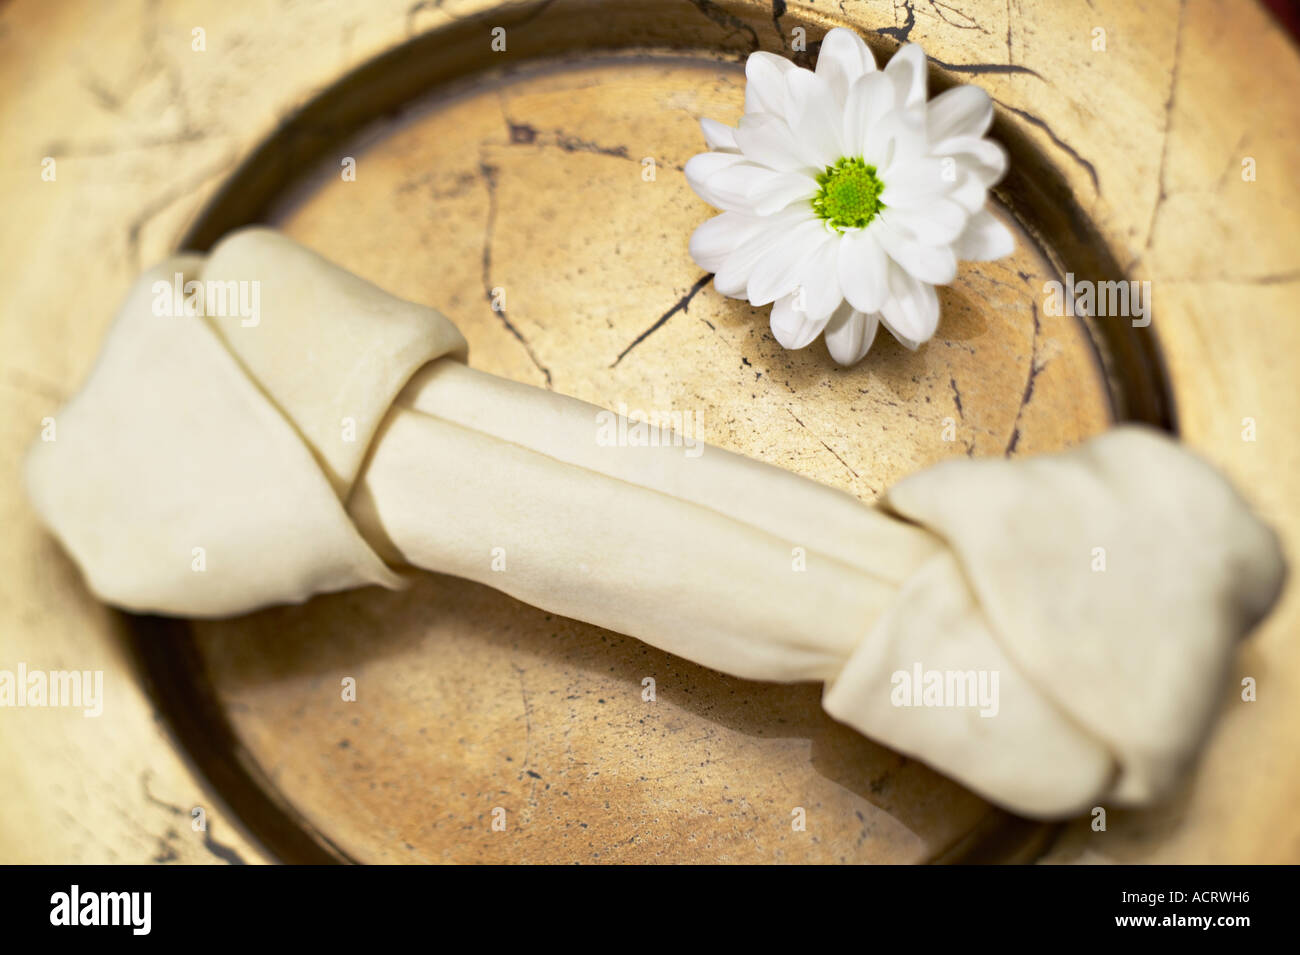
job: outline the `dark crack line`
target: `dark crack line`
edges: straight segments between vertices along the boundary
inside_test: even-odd
[[[174,815],[181,816],[185,815],[185,811],[181,806],[167,802],[153,795],[150,789],[150,779],[153,771],[145,770],[141,777],[142,790],[147,801],[168,811]]]
[[[441,11],[442,0],[419,0],[407,8],[405,15],[406,25],[405,35],[409,38],[416,34],[415,19],[420,13],[426,11],[437,11],[444,12],[451,20],[458,20],[463,18],[450,11]]]
[[[1044,81],[1044,76],[1031,68],[1011,63],[951,63],[929,56],[927,61],[948,71],[975,75],[994,74],[1029,75]],[[928,0],[940,20],[959,29],[977,29],[983,32],[989,32],[964,13],[946,4],[939,4],[934,0]],[[905,0],[903,6],[907,15],[902,26],[876,29],[877,34],[889,36],[904,44],[910,40],[910,35],[916,24],[916,15],[912,0]],[[959,14],[970,21],[970,27],[955,23],[943,15],[940,6]],[[1010,39],[1011,27],[1009,10],[1007,35],[1008,61],[1011,57],[1011,44]]]
[[[205,827],[203,831],[203,847],[213,855],[230,865],[247,865],[246,861],[234,848],[216,842],[212,834],[212,820],[205,818]],[[149,785],[151,771],[147,770],[142,774],[141,782],[144,795],[147,801],[177,816],[184,817],[190,815],[183,807],[165,801],[153,795]],[[159,844],[167,851],[154,858],[155,863],[161,864],[178,859],[177,855],[164,839],[159,838]]]
[[[940,67],[954,72],[974,74],[1022,74],[1032,76],[1040,80],[1044,80],[1041,74],[1030,68],[1013,64],[984,63],[966,64],[956,64],[943,61],[933,57],[928,57],[930,62]]]
[[[1265,274],[1256,276],[1207,275],[1181,276],[1161,276],[1161,282],[1180,283],[1225,284],[1259,286],[1280,285],[1300,281],[1300,269],[1286,272]]]
[[[776,32],[780,38],[784,50],[789,50],[789,43],[786,37],[780,21],[787,11],[787,5],[786,0],[772,0],[771,6],[772,16],[772,21]]]
[[[963,30],[975,30],[987,34],[987,30],[974,19],[964,12],[949,4],[934,0],[928,0],[930,6],[941,21],[952,27]],[[943,13],[945,9],[962,18],[963,22],[950,19]]]
[[[855,479],[860,479],[860,475],[832,448],[823,440],[815,434],[787,407],[787,411],[800,427],[807,431],[833,456],[852,474]]]
[[[582,139],[557,129],[554,134],[556,139],[556,145],[563,150],[570,153],[583,152],[635,161],[628,151],[628,147],[624,145],[614,146],[603,146],[593,141]]]
[[[950,376],[950,385],[954,395],[954,400],[956,409],[960,417],[964,420],[963,404],[960,393],[954,378]]]
[[[641,164],[644,160],[632,155],[627,145],[609,146],[574,135],[558,128],[544,132],[527,122],[518,121],[511,117],[502,96],[499,103],[502,116],[507,128],[509,146],[534,146],[538,148],[558,148],[569,153],[585,153],[610,157]],[[652,157],[656,166],[684,171],[684,165],[656,157]]]
[[[476,14],[459,14],[444,7],[445,0],[418,0],[407,8],[405,15],[407,37],[413,37],[416,33],[414,20],[422,11],[437,11],[453,21],[469,20]],[[539,0],[539,2],[525,10],[519,19],[500,24],[504,27],[514,27],[523,25],[540,16],[555,0]]]
[[[730,30],[729,36],[744,33],[750,37],[751,50],[756,51],[761,47],[756,30],[742,19],[722,9],[711,0],[688,0],[692,5],[711,21],[717,25]]]
[[[695,295],[711,280],[713,274],[705,274],[697,280],[685,294],[669,309],[665,312],[649,327],[634,339],[617,357],[609,367],[614,368],[621,362],[623,358],[652,334],[658,330],[671,318],[679,312],[685,312]]]
[[[1228,181],[1229,177],[1234,170],[1240,171],[1240,162],[1243,152],[1250,137],[1249,131],[1243,133],[1229,154],[1228,161],[1220,175],[1216,180],[1213,192],[1216,195],[1222,192]]]
[[[545,378],[545,388],[552,389],[553,385],[551,372],[538,358],[528,341],[510,320],[504,307],[495,307],[491,278],[492,264],[491,252],[497,216],[497,168],[480,159],[479,170],[485,182],[488,196],[488,211],[481,256],[482,283],[486,300],[490,309],[500,320],[509,333],[521,344],[530,360]]]
[[[101,107],[108,112],[117,113],[121,110],[122,102],[120,98],[107,89],[98,78],[89,73],[83,73],[80,79],[80,84],[84,90],[90,93]]]
[[[530,777],[530,789],[528,803],[530,809],[537,808],[536,794],[537,781],[542,777],[530,768],[531,762],[531,741],[533,729],[531,721],[532,708],[525,682],[525,669],[516,665],[512,665],[518,677],[525,720],[525,752],[522,767],[525,774]]]
[[[151,859],[152,864],[163,865],[178,860],[179,856],[175,849],[168,840],[179,836],[175,829],[171,829],[163,836],[157,838],[158,846],[158,851]]]
[[[1007,23],[1006,30],[1006,38],[1007,58],[1009,64],[1014,60],[1012,38],[1012,26],[1013,22],[1012,18],[1011,5],[1012,0],[1006,0],[1006,19]]]
[[[158,148],[168,148],[207,141],[211,138],[208,133],[200,130],[193,130],[160,137],[145,137],[126,143],[118,144],[100,141],[79,145],[70,146],[62,141],[55,141],[46,146],[43,154],[55,159],[101,158],[117,156],[137,151],[143,151]]]
[[[900,44],[908,42],[910,35],[916,24],[916,14],[911,0],[906,0],[902,5],[907,14],[902,26],[878,29],[874,32],[880,35],[889,36],[897,40]],[[897,20],[898,5],[896,3],[894,7],[895,20]]]
[[[1043,131],[1056,146],[1065,152],[1088,173],[1093,183],[1095,191],[1100,194],[1099,178],[1095,166],[1056,134],[1047,123],[1035,115],[1025,110],[1012,106],[1001,100],[994,98],[994,102]]]
[[[204,833],[204,847],[213,855],[230,865],[244,865],[248,864],[234,848],[217,843],[212,836],[212,822],[208,819]]]
[[[1156,200],[1153,206],[1143,250],[1150,250],[1153,241],[1156,225],[1160,211],[1169,194],[1166,184],[1166,169],[1173,112],[1175,107],[1180,68],[1186,7],[1186,0],[1182,0],[1179,9],[1169,90],[1164,107],[1164,125],[1157,179],[1158,190]]]
[[[1240,284],[1262,285],[1285,284],[1300,280],[1300,270],[1293,270],[1288,272],[1268,274],[1255,277],[1228,278],[1217,281],[1232,282]]]
[[[532,727],[531,718],[531,705],[524,677],[526,671],[517,665],[513,665],[520,685],[521,699],[525,721],[525,753],[521,769],[526,771],[530,768]]]
[[[1037,358],[1037,348],[1041,327],[1036,304],[1031,303],[1033,314],[1033,335],[1031,341],[1030,366],[1025,387],[1013,422],[1013,428],[1004,453],[1007,458],[1016,450],[1021,436],[1020,425],[1024,410],[1033,397],[1037,377],[1046,366],[1047,362],[1039,364]]]

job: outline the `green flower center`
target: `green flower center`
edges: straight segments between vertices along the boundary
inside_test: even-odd
[[[844,157],[825,169],[816,179],[821,188],[811,204],[817,215],[837,231],[864,228],[884,207],[879,198],[885,186],[876,175],[876,168],[860,158]]]

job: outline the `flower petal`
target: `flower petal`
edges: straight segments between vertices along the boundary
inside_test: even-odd
[[[881,120],[893,107],[893,85],[881,72],[869,72],[856,81],[849,90],[845,104],[843,138],[847,154],[856,156],[862,154],[872,131]]]
[[[850,30],[836,27],[829,31],[822,40],[815,73],[827,82],[839,105],[843,105],[853,84],[866,73],[873,73],[877,70],[874,58],[865,43],[858,34]]]
[[[756,307],[765,305],[794,292],[799,284],[807,261],[818,252],[823,244],[832,240],[821,221],[815,218],[811,218],[783,232],[779,240],[771,245],[755,264],[747,286],[749,302]]]
[[[981,209],[972,216],[966,228],[953,244],[953,250],[960,259],[971,261],[990,261],[1012,254],[1015,248],[1015,240],[1011,231],[990,212],[986,209]]]
[[[824,335],[828,351],[835,362],[846,366],[855,364],[867,354],[874,340],[879,324],[879,316],[875,313],[865,314],[853,308],[848,302],[844,302],[831,317],[825,328]]]
[[[789,60],[766,51],[757,51],[748,56],[746,66],[745,113],[771,113],[785,117],[785,96],[784,75],[797,67]]]
[[[978,212],[983,208],[988,196],[988,190],[976,173],[968,169],[957,173],[959,177],[957,184],[947,196],[972,214]],[[944,162],[958,162],[954,157],[945,157]]]
[[[826,80],[805,69],[798,68],[788,71],[785,76],[786,114],[793,133],[813,151],[818,168],[830,165],[845,155],[842,135],[843,111]]]
[[[770,215],[783,209],[798,199],[810,199],[819,191],[816,181],[808,175],[790,172],[779,172],[747,162],[725,167],[705,181],[706,190],[717,200],[714,204],[725,210],[760,216]]]
[[[913,161],[925,155],[927,147],[922,113],[918,111],[910,111],[894,108],[888,112],[867,132],[862,152],[863,159],[881,171],[899,164]]]
[[[888,207],[880,213],[880,217],[887,229],[900,231],[904,236],[925,245],[946,245],[954,241],[963,231],[968,221],[969,215],[965,209],[952,200],[942,197],[936,197],[927,203],[903,208]]]
[[[707,118],[701,118],[700,123],[709,150],[734,153],[740,150],[735,138],[735,129],[715,120]]]
[[[721,294],[735,298],[746,298],[748,284],[756,263],[772,245],[780,241],[789,230],[802,221],[815,218],[810,209],[789,208],[771,216],[758,219],[761,224],[752,234],[725,258],[720,269],[715,273],[714,286]]]
[[[843,299],[838,270],[840,238],[833,234],[828,234],[829,241],[823,242],[815,253],[804,263],[795,293],[795,307],[802,305],[802,310],[815,321],[829,316]]]
[[[884,69],[884,73],[889,77],[894,86],[896,105],[915,109],[926,101],[926,57],[921,47],[914,43],[906,43],[896,52]]]
[[[956,277],[957,267],[956,256],[948,244],[932,245],[918,241],[906,233],[894,227],[888,222],[881,222],[875,231],[882,246],[894,262],[912,276],[924,282],[932,284],[947,284]]]
[[[689,241],[689,252],[696,264],[707,271],[715,273],[721,269],[726,257],[751,238],[763,226],[764,220],[758,217],[752,217],[732,212],[724,212],[704,222],[696,228]]]
[[[694,155],[685,164],[684,173],[688,183],[692,189],[701,199],[716,207],[721,207],[721,203],[707,185],[710,178],[716,173],[745,161],[744,156],[737,153],[715,152],[707,152]]]
[[[838,267],[839,280],[844,296],[857,310],[867,313],[877,312],[889,293],[888,276],[889,262],[884,250],[875,237],[872,228],[845,233],[840,240]]]
[[[925,158],[903,160],[898,158],[879,174],[885,187],[880,196],[881,203],[888,208],[927,206],[951,190],[955,184],[956,160],[951,158]]]
[[[993,106],[991,98],[982,88],[972,85],[961,85],[946,91],[928,102],[926,119],[928,138],[931,143],[938,143],[950,138],[967,136],[980,137],[987,131],[993,121]]]
[[[936,290],[933,285],[918,280],[901,268],[891,267],[889,271],[889,281],[890,293],[880,310],[882,324],[906,347],[913,350],[933,336],[937,328],[939,313],[939,304]]]
[[[991,140],[967,136],[948,139],[932,147],[933,154],[937,156],[951,156],[957,160],[959,174],[964,171],[974,172],[986,187],[994,185],[1005,173],[1007,166],[1007,155],[999,144]]]
[[[735,139],[741,151],[751,161],[782,172],[802,171],[807,172],[820,171],[816,159],[807,148],[800,148],[802,143],[794,134],[785,120],[773,114],[760,113],[743,115],[735,134]]]
[[[738,271],[730,273],[725,270],[725,266],[714,274],[713,283],[714,289],[720,294],[729,298],[747,301],[747,293],[746,289],[748,274]]]
[[[816,339],[826,325],[828,318],[814,319],[801,310],[794,308],[794,295],[788,295],[775,302],[771,310],[770,325],[774,337],[784,348],[793,350],[802,349]]]

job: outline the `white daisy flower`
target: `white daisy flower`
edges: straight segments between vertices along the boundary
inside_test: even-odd
[[[718,292],[760,306],[772,304],[771,331],[785,349],[802,349],[824,332],[830,356],[843,365],[855,364],[866,354],[881,323],[910,350],[933,337],[940,306],[935,286],[953,281],[958,259],[989,260],[1007,255],[1015,248],[1012,234],[985,208],[988,190],[1006,171],[1006,155],[999,145],[983,137],[993,119],[992,101],[982,89],[964,84],[926,101],[926,56],[917,44],[903,45],[881,72],[860,36],[838,27],[824,38],[815,73],[765,51],[750,55],[746,67],[745,113],[736,129],[706,118],[701,123],[710,151],[693,157],[685,167],[687,180],[700,197],[724,212],[700,226],[690,238],[690,255],[713,276]]]

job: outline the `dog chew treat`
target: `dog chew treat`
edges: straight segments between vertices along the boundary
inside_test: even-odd
[[[547,610],[607,627],[718,670],[761,681],[823,680],[825,710],[873,739],[920,759],[1004,807],[1034,817],[1064,817],[1100,804],[1140,805],[1166,796],[1192,761],[1223,699],[1235,644],[1269,611],[1281,588],[1285,568],[1276,540],[1217,472],[1163,434],[1123,426],[1066,453],[1014,461],[961,459],[939,464],[899,482],[876,507],[788,472],[712,447],[695,456],[677,446],[613,447],[597,438],[609,415],[588,404],[469,369],[462,335],[436,311],[398,300],[272,231],[254,228],[229,236],[207,257],[179,256],[144,274],[130,292],[88,382],[57,418],[56,440],[37,442],[25,466],[30,499],[103,600],[131,610],[197,617],[226,616],[365,584],[401,587],[404,572],[416,567],[479,581]],[[175,274],[212,288],[260,290],[257,320],[175,313]],[[926,673],[924,694],[903,679]],[[977,684],[996,698],[970,699]],[[931,672],[948,681],[932,695]]]

